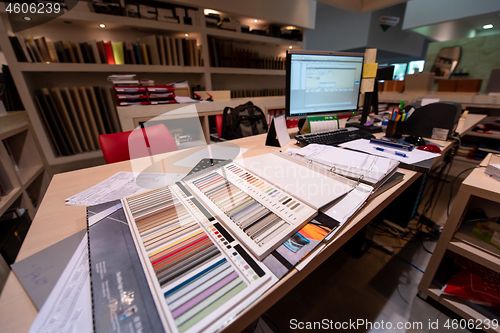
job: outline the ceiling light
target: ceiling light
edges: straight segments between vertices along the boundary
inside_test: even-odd
[[[254,19],[254,22],[257,23],[259,21],[256,19]]]
[[[22,18],[25,20],[28,21],[32,20],[31,19],[31,17],[26,16]]]
[[[105,28],[106,26],[106,25],[102,23],[99,25],[101,28]]]
[[[289,49],[292,49],[292,46],[289,46]]]
[[[483,26],[483,29],[489,29],[493,28],[493,25],[491,24],[487,24]]]
[[[187,37],[190,35],[187,33],[184,35]]]

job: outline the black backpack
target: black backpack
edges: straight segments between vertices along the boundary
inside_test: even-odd
[[[257,106],[253,105],[254,104],[250,101],[234,108],[226,107],[223,112],[223,117],[221,137],[226,140],[230,140],[254,135],[267,133],[268,128],[266,118],[263,111]]]

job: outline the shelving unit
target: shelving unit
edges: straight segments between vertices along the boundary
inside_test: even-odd
[[[7,183],[8,193],[1,193],[0,206],[0,216],[11,207],[20,207],[26,209],[31,219],[34,218],[36,211],[50,180],[41,154],[32,133],[26,112],[23,111],[11,112],[4,116],[0,116],[0,139],[2,142],[0,145],[0,172],[2,181]]]
[[[43,36],[51,40],[70,40],[74,42],[86,42],[90,40],[135,41],[150,35],[167,35],[171,37],[195,38],[197,45],[201,45],[202,66],[124,65],[60,63],[40,63],[18,62],[8,37],[12,34],[3,3],[0,6],[0,47],[5,55],[15,83],[33,127],[35,136],[41,147],[50,174],[103,164],[104,160],[100,151],[94,151],[68,156],[58,156],[54,149],[44,123],[34,100],[34,93],[44,87],[104,86],[111,85],[106,79],[109,74],[131,73],[136,74],[139,79],[145,78],[152,79],[159,84],[188,80],[190,85],[199,85],[206,90],[281,88],[285,87],[285,70],[241,68],[211,67],[208,46],[209,36],[233,42],[236,47],[255,51],[265,57],[284,57],[288,48],[303,49],[304,42],[283,39],[206,27],[203,13],[205,8],[186,2],[187,6],[197,8],[201,17],[201,26],[169,23],[152,20],[94,13],[89,11],[88,3],[82,0],[70,12],[39,26],[18,33],[25,38],[37,38]],[[103,29],[99,27],[102,22],[107,26]],[[43,80],[38,79],[43,72]],[[184,1],[173,1],[180,4]]]
[[[419,291],[449,308],[461,316],[466,319],[478,319],[484,321],[486,317],[457,298],[443,295],[440,289],[433,285],[433,280],[444,256],[447,250],[462,256],[494,271],[500,274],[500,257],[486,251],[480,247],[465,242],[454,237],[455,233],[462,222],[469,206],[473,200],[488,200],[491,204],[496,206],[500,201],[500,187],[498,182],[491,179],[488,175],[484,173],[484,168],[477,168],[463,181],[454,203],[449,217],[435,249],[419,285]],[[491,153],[486,159],[481,162],[480,166],[486,166],[491,157]],[[490,332],[500,332],[500,327],[497,329],[484,330]]]

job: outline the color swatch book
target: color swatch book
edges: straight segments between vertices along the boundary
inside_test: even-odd
[[[243,247],[179,181],[174,185],[143,193],[122,200],[134,241],[165,331],[170,332],[212,332],[220,329],[277,281],[277,279],[266,266],[256,260],[254,256]]]

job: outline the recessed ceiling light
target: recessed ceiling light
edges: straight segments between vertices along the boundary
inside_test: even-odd
[[[187,33],[184,35],[187,37],[190,35]]]
[[[106,25],[102,23],[99,25],[101,28],[105,28],[106,26]]]
[[[289,46],[289,49],[292,49],[292,46]]]
[[[493,25],[491,24],[487,24],[483,26],[483,29],[489,29],[493,28]]]
[[[26,16],[22,18],[25,20],[28,21],[32,20],[31,19],[31,17]]]
[[[254,22],[257,23],[259,21],[256,19],[254,19]]]

